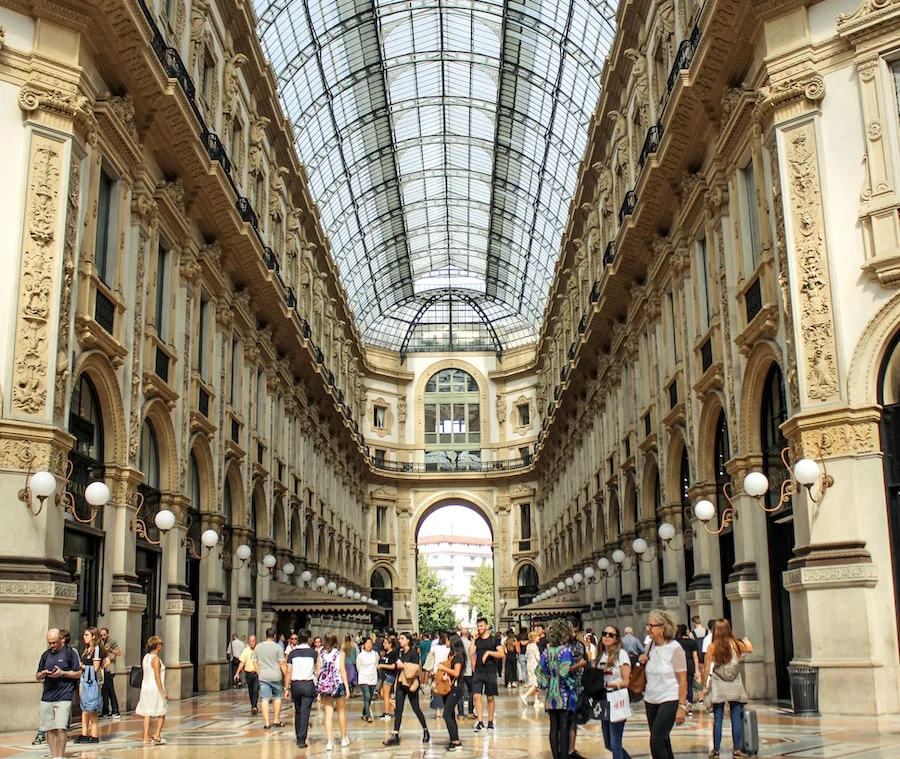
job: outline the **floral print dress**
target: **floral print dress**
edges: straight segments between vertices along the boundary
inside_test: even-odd
[[[545,706],[545,711],[558,710],[575,711],[577,698],[569,671],[574,662],[571,652],[567,646],[549,647],[542,653],[537,670],[538,687],[546,691]]]

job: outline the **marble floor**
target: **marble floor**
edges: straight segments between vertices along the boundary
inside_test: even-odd
[[[349,747],[326,753],[321,711],[313,713],[309,749],[297,750],[292,727],[293,710],[282,715],[287,727],[264,730],[261,716],[250,714],[245,690],[205,695],[172,704],[164,731],[166,746],[146,747],[142,744],[141,719],[130,715],[118,720],[101,720],[101,744],[86,747],[68,742],[67,756],[74,759],[105,759],[119,757],[146,759],[188,759],[212,757],[230,759],[434,759],[444,756],[447,739],[443,724],[426,711],[433,743],[424,745],[413,713],[405,714],[400,747],[386,748],[380,743],[390,732],[389,722],[377,720],[373,725],[360,721],[361,698],[351,699],[348,714]],[[761,756],[797,759],[897,759],[900,755],[900,717],[856,717],[798,718],[772,705],[755,704],[760,721]],[[542,711],[523,707],[516,694],[503,692],[498,699],[495,731],[473,732],[473,722],[461,722],[462,749],[454,757],[497,757],[501,759],[551,759],[547,741],[547,719]],[[695,712],[685,725],[672,731],[676,756],[705,759],[711,746],[711,716]],[[32,746],[33,726],[24,726],[21,732],[0,734],[0,757],[48,757],[47,746]],[[639,710],[626,727],[625,746],[632,757],[650,757],[643,709]],[[588,759],[606,759],[599,722],[591,722],[580,730],[577,748]],[[731,759],[731,746],[727,731],[722,747],[722,759]]]

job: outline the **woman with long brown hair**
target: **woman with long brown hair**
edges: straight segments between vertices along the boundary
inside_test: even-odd
[[[713,749],[709,752],[710,759],[718,759],[721,743],[725,704],[729,704],[734,757],[739,759],[748,755],[742,751],[742,722],[743,706],[748,699],[742,680],[741,663],[744,654],[753,652],[753,646],[747,637],[737,640],[727,619],[718,619],[715,624],[713,638],[704,658],[704,669],[703,682],[709,682],[709,690],[713,707]]]
[[[80,656],[82,665],[81,688],[81,735],[76,738],[74,742],[79,743],[98,743],[98,713],[101,707],[100,686],[99,678],[103,660],[105,656],[97,627],[88,627],[83,634],[84,646]]]
[[[377,668],[382,679],[380,695],[383,701],[383,713],[380,718],[385,720],[393,718],[394,712],[392,705],[392,697],[396,681],[396,663],[399,657],[397,641],[395,636],[391,635],[384,638],[382,651]]]
[[[430,735],[424,715],[419,704],[418,693],[420,657],[417,651],[411,647],[412,638],[411,633],[400,633],[398,640],[400,648],[399,657],[394,665],[398,675],[396,691],[396,705],[393,730],[389,738],[382,742],[384,746],[398,746],[401,740],[399,735],[403,714],[405,702],[409,702],[423,730],[422,743],[430,743]],[[416,665],[408,668],[407,665]],[[412,669],[417,670],[413,674]]]
[[[326,751],[334,750],[333,733],[333,714],[337,710],[342,747],[348,747],[350,742],[347,734],[346,701],[349,691],[344,652],[338,646],[337,634],[330,632],[324,636],[323,646],[318,658],[317,671],[317,689],[324,707],[325,715]]]

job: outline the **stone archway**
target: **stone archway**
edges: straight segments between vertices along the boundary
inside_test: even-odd
[[[460,493],[443,493],[430,495],[417,504],[412,512],[407,530],[408,540],[406,544],[410,546],[409,560],[405,563],[406,572],[401,571],[399,579],[402,587],[409,588],[409,620],[417,628],[418,616],[418,578],[417,563],[421,544],[427,546],[426,551],[436,556],[451,555],[459,548],[468,547],[459,554],[460,564],[452,567],[453,582],[449,586],[458,600],[455,609],[458,621],[468,621],[468,586],[484,561],[489,557],[492,574],[492,592],[493,608],[486,614],[494,624],[501,624],[507,620],[506,613],[516,605],[516,579],[511,573],[513,565],[510,545],[502,549],[498,540],[499,522],[508,513],[500,514],[478,492]],[[459,544],[450,536],[447,541],[432,543],[430,537],[422,538],[420,534],[425,521],[442,509],[450,506],[459,507],[479,516],[487,527],[490,537],[472,538],[459,534]],[[395,593],[395,614],[404,615],[405,600],[400,593]],[[466,615],[461,611],[466,606]]]

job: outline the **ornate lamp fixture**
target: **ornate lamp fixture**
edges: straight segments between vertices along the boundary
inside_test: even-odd
[[[186,528],[186,534],[182,541],[182,545],[186,548],[189,555],[193,558],[201,561],[211,555],[213,547],[217,545],[219,541],[219,535],[214,529],[208,529],[203,532],[200,537],[200,541],[202,546],[198,553],[195,542],[188,534],[193,524],[193,517],[188,513]],[[203,547],[207,548],[207,552],[203,554]]]
[[[68,459],[65,479],[54,500],[56,505],[72,515],[75,520],[86,525],[93,522],[98,511],[108,503],[110,496],[109,487],[102,481],[91,482],[85,489],[84,497],[90,508],[90,515],[84,519],[78,514],[72,493],[68,491],[67,486],[71,478],[74,468],[73,462]],[[25,485],[18,493],[18,499],[24,503],[34,517],[40,514],[47,499],[57,491],[57,477],[50,472],[42,470],[33,472],[34,455],[29,458]],[[36,511],[34,504],[36,499],[38,503]]]
[[[175,514],[171,511],[167,509],[159,510],[154,517],[154,523],[161,534],[159,539],[154,540],[150,537],[147,525],[144,519],[140,516],[144,503],[144,497],[142,493],[138,492],[136,497],[137,509],[136,514],[130,525],[132,530],[140,537],[148,543],[152,545],[160,545],[165,534],[175,526],[176,520]]]
[[[780,453],[787,475],[781,485],[780,496],[777,502],[771,507],[765,505],[765,496],[769,490],[769,480],[762,472],[750,472],[744,477],[743,484],[744,491],[750,496],[756,499],[758,506],[767,513],[776,512],[796,494],[801,486],[806,488],[808,497],[816,504],[820,503],[827,489],[834,485],[834,478],[828,474],[820,445],[818,447],[819,461],[807,458],[798,460],[792,470],[789,459],[790,450],[786,446]],[[739,517],[732,496],[730,483],[724,483],[722,491],[729,505],[723,511],[719,528],[713,531],[706,524],[715,516],[716,510],[715,505],[707,499],[702,499],[695,504],[695,515],[703,522],[705,530],[710,534],[720,534]],[[813,493],[813,488],[818,484],[818,495]]]

